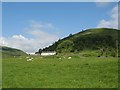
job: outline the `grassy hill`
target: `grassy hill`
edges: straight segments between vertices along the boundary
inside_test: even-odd
[[[2,56],[5,57],[9,57],[14,56],[12,57],[17,56],[21,56],[26,55],[26,53],[18,49],[8,47],[2,46],[0,46],[0,52],[2,52]]]
[[[118,33],[119,31],[115,29],[108,29],[104,28],[100,29],[91,29],[83,31],[80,32],[73,35],[69,35],[69,36],[60,40],[59,40],[52,45],[43,49],[43,51],[57,50],[58,54],[59,55],[53,56],[48,56],[46,57],[38,55],[33,55],[18,57],[17,56],[23,55],[27,54],[20,50],[7,47],[0,47],[0,51],[2,52],[4,57],[2,61],[2,84],[0,80],[0,84],[3,88],[112,88],[118,88],[118,61],[119,61],[117,57],[110,57],[111,56],[115,56],[116,54],[116,42],[118,39]],[[101,58],[95,57],[87,57],[90,56],[97,56],[99,55],[103,56],[108,55],[109,57],[99,57]],[[29,59],[33,59],[29,61],[28,62]]]
[[[85,56],[89,56],[91,52],[95,51],[94,54],[96,54],[98,56],[117,56],[117,43],[119,43],[120,44],[119,40],[118,39],[118,34],[120,34],[120,31],[116,29],[108,28],[95,28],[93,29],[88,29],[75,34],[74,35],[70,34],[69,36],[59,40],[52,45],[43,49],[43,51],[52,51],[54,50],[58,52],[56,53],[72,53],[70,52],[77,53],[84,52],[85,54],[86,50],[88,54]]]

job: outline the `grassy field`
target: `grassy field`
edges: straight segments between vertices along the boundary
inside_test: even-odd
[[[7,58],[3,58],[3,88],[117,88],[118,86],[118,62],[117,58],[109,57],[85,57],[72,56],[71,59],[68,59],[69,56],[64,56],[66,57],[60,56],[42,57],[34,56],[30,56],[28,57],[33,57],[33,60],[28,62],[26,57],[19,57]]]

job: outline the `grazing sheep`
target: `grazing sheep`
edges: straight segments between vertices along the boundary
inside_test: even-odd
[[[32,61],[34,59],[32,58],[28,59],[26,60],[28,61]]]
[[[60,57],[59,59],[61,59]]]
[[[71,59],[71,57],[68,57],[68,59]]]
[[[30,57],[25,57],[28,58]]]
[[[28,58],[27,61],[30,61]]]

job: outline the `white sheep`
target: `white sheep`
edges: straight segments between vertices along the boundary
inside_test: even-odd
[[[30,57],[25,57],[28,58]]]
[[[61,59],[60,57],[59,59]]]
[[[28,59],[26,60],[28,61],[32,61],[34,59],[32,58]]]
[[[68,59],[71,59],[73,57],[68,57]]]

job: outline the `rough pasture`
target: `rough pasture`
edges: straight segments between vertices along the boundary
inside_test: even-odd
[[[35,56],[31,56],[29,57],[34,59],[32,60],[34,61],[26,61],[30,58],[25,57],[4,58],[3,59],[3,87],[6,88],[117,88],[118,78],[118,66],[117,62],[118,62],[117,58],[108,57],[108,58],[103,57],[99,58],[95,57],[83,57],[71,56],[71,58],[68,56],[65,57],[61,56],[41,57]]]

